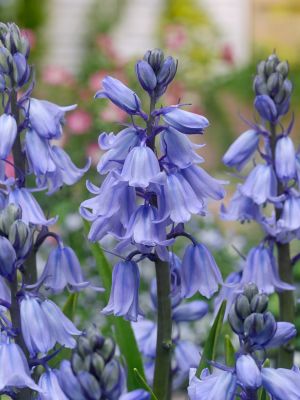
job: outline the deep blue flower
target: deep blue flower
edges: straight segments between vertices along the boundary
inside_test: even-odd
[[[106,307],[101,312],[108,315],[112,313],[117,316],[123,316],[127,319],[133,321],[137,321],[138,317],[142,313],[139,307],[139,292],[140,276],[138,267],[136,263],[132,261],[121,261],[114,266],[112,278],[112,286],[109,301]]]
[[[172,108],[170,106],[164,114],[163,113],[163,118],[167,124],[179,131],[186,134],[199,134],[203,133],[204,129],[209,126],[209,121],[203,116],[190,112],[181,109],[176,107]]]
[[[42,390],[34,381],[31,377],[29,367],[25,356],[20,347],[15,343],[11,342],[4,334],[0,334],[0,365],[2,366],[0,369],[0,392],[11,389],[12,387],[17,388],[21,388],[28,387],[36,391],[40,391]]]
[[[59,383],[59,381],[57,377],[56,371],[50,370],[48,370],[41,375],[39,381],[39,385],[43,391],[44,392],[40,393],[37,399],[40,400],[49,400],[53,399],[62,400],[69,400],[69,399],[65,394],[62,389]]]
[[[250,173],[245,181],[240,188],[242,194],[246,196],[251,198],[255,203],[260,205],[264,203],[269,199],[277,195],[277,182],[275,173],[272,165],[266,164],[258,164]]]
[[[242,169],[245,164],[250,158],[253,154],[257,148],[259,141],[259,134],[256,130],[250,129],[243,133],[232,143],[227,151],[223,157],[223,163],[229,167],[235,167],[239,170]]]
[[[126,86],[119,80],[109,76],[106,76],[102,82],[103,90],[98,91],[95,96],[95,98],[107,98],[111,100],[114,104],[125,111],[129,114],[133,115],[141,113],[141,102],[137,94],[130,89]]]
[[[72,291],[80,290],[90,285],[90,282],[84,280],[83,277],[81,267],[78,259],[72,248],[59,245],[50,251],[47,262],[39,280],[48,289],[53,293],[60,293],[66,286]]]
[[[277,291],[294,290],[293,286],[280,280],[278,273],[275,259],[271,249],[266,247],[262,245],[260,245],[251,249],[247,256],[246,263],[244,268],[241,282],[244,284],[251,282],[255,283],[259,289],[263,292],[268,294],[272,293],[276,290]]]
[[[243,385],[243,387],[247,388],[256,389],[260,387],[262,383],[261,373],[256,363],[253,358],[249,355],[242,355],[237,358],[236,364],[236,373],[239,383]]]
[[[167,87],[175,77],[177,69],[177,64],[173,57],[169,56],[164,60],[164,61],[159,70],[157,74],[157,80],[159,87],[160,85],[159,95],[160,95],[165,91]]]
[[[236,382],[237,379],[235,375],[230,372],[226,371],[218,371],[211,374],[206,370],[202,371],[200,379],[195,376],[196,372],[196,369],[191,369],[189,383],[188,392],[190,400],[233,400],[235,396]]]
[[[158,160],[153,151],[149,147],[142,145],[133,148],[129,153],[126,158],[122,170],[121,175],[121,179],[128,182],[130,186],[146,188],[149,184],[160,172],[160,168]]]
[[[5,160],[12,150],[13,145],[17,134],[17,124],[15,119],[13,116],[6,114],[2,114],[0,117],[0,158]]]
[[[80,335],[81,333],[67,317],[62,312],[56,304],[49,300],[45,300],[43,301],[37,297],[26,295],[21,301],[20,306],[21,322],[22,334],[27,347],[32,357],[40,353],[45,354],[54,347],[57,342],[68,348],[75,348],[76,342],[72,335]]]
[[[135,68],[137,77],[140,83],[144,90],[145,90],[149,93],[152,93],[155,88],[157,84],[157,79],[155,74],[152,68],[149,63],[144,60],[139,60],[136,64]]]
[[[205,297],[209,298],[217,291],[219,286],[222,282],[222,277],[217,265],[213,257],[207,248],[207,247],[199,243],[196,245],[192,244],[186,247],[182,263],[182,293],[184,297],[191,297],[198,291]]]
[[[280,180],[286,182],[296,177],[296,164],[295,151],[293,142],[289,136],[282,136],[277,140],[275,154],[275,167],[276,173]]]
[[[193,150],[204,146],[195,144],[189,140],[187,136],[182,133],[171,127],[167,127],[160,135],[160,143],[162,151],[163,151],[168,162],[180,168],[185,168],[195,163],[201,163],[205,160]]]
[[[8,279],[11,279],[15,273],[16,265],[17,258],[16,253],[12,245],[8,239],[3,236],[0,236],[0,275]]]
[[[109,150],[101,157],[97,166],[97,170],[100,174],[104,174],[110,171],[115,169],[120,170],[130,150],[141,143],[139,131],[133,127],[129,127],[124,129],[116,135],[112,133],[108,135],[107,133],[102,133],[99,137],[98,144],[99,142],[99,147],[103,150]]]
[[[34,98],[30,98],[28,107],[29,109],[29,119],[31,128],[39,134],[42,138],[47,139],[57,139],[61,137],[62,131],[62,124],[64,121],[64,116],[67,111],[75,110],[76,105],[72,105],[63,107],[47,101],[43,100],[39,100]]]
[[[255,107],[262,119],[264,119],[271,122],[275,122],[277,118],[277,109],[275,104],[273,100],[267,95],[259,95],[255,97],[254,105]]]

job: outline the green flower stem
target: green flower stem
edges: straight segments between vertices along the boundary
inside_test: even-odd
[[[288,283],[293,284],[293,273],[290,252],[290,243],[284,243],[276,242],[278,266],[280,279]],[[293,291],[285,291],[278,293],[279,298],[280,320],[295,323],[295,300]],[[278,366],[284,368],[290,368],[293,366],[294,354],[294,348],[290,345],[285,345],[280,347],[278,357]],[[276,131],[276,127],[274,124],[270,124],[271,136],[271,147],[274,163],[275,161]],[[278,189],[277,195],[281,195],[284,190],[282,185],[279,179],[277,179]],[[281,215],[281,210],[276,207],[276,220],[279,220]]]
[[[156,352],[154,376],[153,391],[158,400],[169,400],[171,397],[171,366],[172,344],[172,321],[171,312],[170,289],[170,273],[169,264],[160,260],[155,262],[157,290],[157,337]],[[153,118],[151,114],[155,107],[156,100],[153,96],[151,99],[149,118],[147,122],[147,135],[150,136],[153,128]],[[155,153],[155,138],[152,139],[149,146]],[[155,198],[151,203],[156,207],[157,203]]]

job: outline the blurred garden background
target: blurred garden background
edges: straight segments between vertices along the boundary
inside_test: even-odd
[[[79,108],[67,114],[64,144],[77,166],[83,166],[87,157],[92,157],[93,166],[87,176],[94,184],[99,184],[95,167],[101,155],[97,141],[100,132],[119,132],[121,124],[126,123],[126,115],[109,102],[93,100],[94,93],[100,89],[101,79],[107,74],[117,77],[140,94],[140,89],[134,79],[134,63],[150,48],[161,47],[165,53],[179,59],[178,74],[168,93],[163,99],[166,105],[193,100],[189,110],[205,115],[211,123],[205,134],[199,140],[207,145],[200,150],[206,161],[206,169],[216,176],[234,181],[235,177],[222,164],[222,156],[234,138],[248,128],[242,119],[253,120],[252,103],[253,99],[252,82],[257,61],[275,51],[281,59],[289,59],[294,90],[291,109],[297,114],[294,132],[299,138],[300,118],[300,0],[79,0],[0,0],[0,20],[6,22],[15,21],[27,34],[31,42],[38,84],[33,96],[46,99],[62,105],[77,103]],[[251,224],[231,223],[219,220],[219,209],[213,209],[203,223],[202,219],[193,220],[192,229],[213,251],[224,278],[243,262],[239,252],[243,254],[262,237],[257,228]],[[84,179],[72,188],[67,188],[45,200],[43,194],[38,199],[50,215],[61,214],[57,227],[69,244],[76,250],[87,276],[100,286],[97,270],[100,262],[94,259],[90,245],[85,238],[86,229],[78,212],[79,205],[88,195]],[[79,296],[79,304],[81,324],[86,320],[100,321],[101,294],[93,291]],[[204,320],[192,332],[186,328],[186,334],[197,336],[199,344],[205,337],[201,334],[209,322]],[[277,298],[274,294],[272,306],[276,315]],[[144,278],[149,279],[152,275],[145,269]],[[104,248],[111,248],[110,242],[102,244]],[[145,294],[145,308],[147,311],[147,299]],[[45,245],[45,254],[49,251]],[[298,275],[300,282],[300,265]]]

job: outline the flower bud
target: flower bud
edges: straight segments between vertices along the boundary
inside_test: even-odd
[[[255,313],[253,313],[245,319],[244,324],[244,331],[245,335],[251,337],[251,338],[262,332],[264,328],[264,319],[263,314]]]
[[[74,373],[77,373],[84,369],[84,358],[80,357],[81,356],[77,353],[73,353],[72,356],[72,361],[71,359],[72,366],[72,370],[73,368]]]
[[[18,51],[23,54],[26,58],[28,58],[30,50],[30,45],[28,40],[25,36],[21,36],[20,41],[19,48],[18,46]]]
[[[136,63],[136,73],[139,81],[144,90],[145,90],[150,93],[155,89],[157,82],[156,76],[150,64],[143,60],[140,61]]]
[[[250,306],[251,306],[251,310],[252,312],[261,313],[265,312],[268,306],[268,302],[269,300],[267,295],[263,294],[257,294],[252,298]]]
[[[104,342],[101,348],[99,349],[97,349],[97,353],[101,355],[107,364],[112,358],[115,352],[115,343],[112,338],[107,337],[109,338],[105,338]]]
[[[267,95],[259,95],[255,97],[254,105],[257,111],[261,117],[262,118],[268,121],[273,122],[276,120],[277,116],[277,111],[276,106],[273,100]]]
[[[15,82],[20,86],[24,85],[28,80],[30,75],[30,69],[27,63],[27,61],[25,57],[22,53],[18,52],[17,52],[13,55],[14,65],[13,63],[14,69],[14,74]]]
[[[289,65],[287,61],[281,61],[276,67],[276,71],[277,71],[284,77],[282,78],[286,78],[289,72]]]
[[[87,337],[83,336],[78,338],[77,348],[78,354],[82,357],[84,357],[90,353],[92,349],[90,345],[89,339]]]
[[[4,75],[0,72],[0,93],[4,91],[6,87],[6,83]]]
[[[157,73],[161,67],[164,60],[164,54],[162,50],[155,48],[157,49],[149,50],[145,53],[145,54],[143,58],[152,68],[155,73],[157,74]]]
[[[17,220],[10,226],[8,237],[14,248],[19,259],[20,258],[25,258],[28,254],[31,248],[32,244],[32,234],[31,230],[27,224],[21,220]]]
[[[279,60],[276,54],[272,54],[272,55],[268,57],[265,68],[267,76],[271,75],[275,70],[277,65],[279,64]]]
[[[255,283],[249,283],[244,286],[244,294],[248,299],[250,303],[252,299],[252,298],[259,293],[258,289]]]
[[[266,73],[266,61],[262,61],[257,64],[257,73],[259,76],[260,74],[262,78],[264,78]]]
[[[239,294],[236,300],[235,305],[235,310],[239,318],[244,319],[251,313],[249,301],[247,297],[243,294]]]
[[[238,334],[243,334],[244,332],[244,328],[243,319],[239,318],[235,310],[235,307],[233,306],[230,311],[228,315],[228,320],[233,331]]]
[[[102,394],[100,386],[95,377],[89,373],[81,370],[80,374],[78,374],[77,378],[80,383],[81,387],[82,387],[84,392],[90,394],[88,395],[93,395],[92,399],[100,399],[102,396]]]
[[[0,275],[8,279],[10,279],[13,275],[15,271],[16,265],[16,259],[17,259],[15,251],[13,247],[7,238],[0,236]]]
[[[5,209],[1,210],[0,215],[0,231],[2,231],[5,235],[9,235],[9,230],[14,221],[21,219],[22,213],[21,208],[15,204],[11,203]]]
[[[157,75],[157,81],[159,85],[162,85],[166,87],[174,78],[177,70],[177,64],[174,59],[170,56],[166,58]]]
[[[6,47],[0,47],[0,72],[5,73],[9,73],[12,57],[9,51]]]
[[[105,366],[105,362],[103,358],[97,353],[93,353],[91,359],[91,365],[93,373],[100,379],[103,372],[103,370]]]
[[[280,73],[278,72],[273,72],[269,77],[267,81],[267,86],[269,93],[271,96],[275,96],[278,92],[282,86],[283,82],[283,79]]]
[[[258,75],[254,78],[253,86],[254,92],[255,90],[256,95],[268,94],[268,90],[266,81],[265,80],[262,76]]]

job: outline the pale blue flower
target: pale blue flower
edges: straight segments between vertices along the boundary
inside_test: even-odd
[[[16,137],[17,135],[17,124],[15,119],[12,115],[6,114],[2,114],[0,117],[0,159],[6,159],[12,150],[13,145]]]
[[[190,112],[181,109],[177,107],[172,107],[167,108],[165,113],[163,113],[163,118],[167,124],[174,128],[180,132],[187,134],[199,134],[203,133],[204,129],[209,126],[209,121],[203,116]]]
[[[296,177],[296,163],[295,150],[293,142],[289,136],[283,136],[278,139],[276,143],[275,156],[275,168],[278,178],[284,182],[286,182]]]

